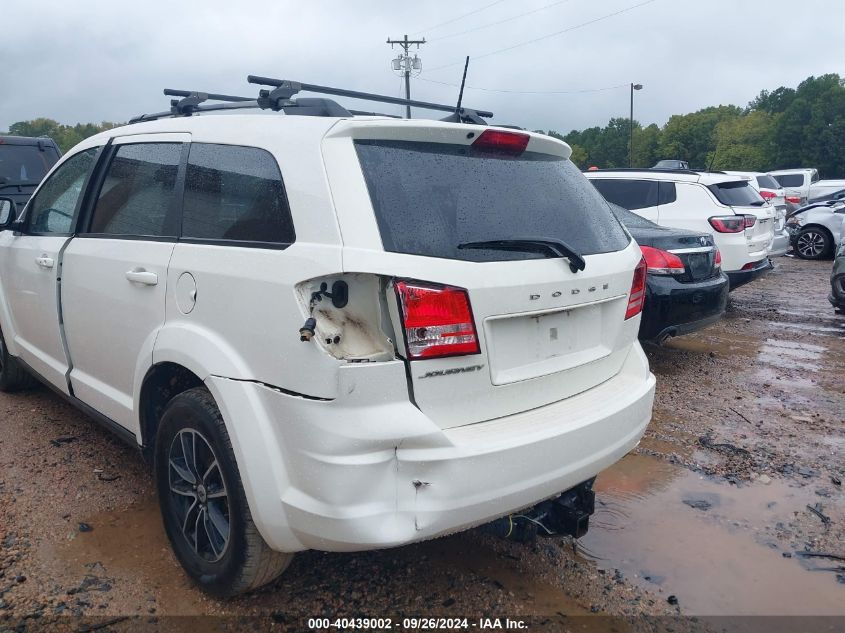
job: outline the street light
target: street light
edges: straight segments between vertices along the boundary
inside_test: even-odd
[[[630,149],[629,166],[633,168],[633,147],[634,129],[633,108],[634,90],[640,91],[643,87],[643,84],[638,84],[630,83],[630,117],[629,121],[630,127]]]

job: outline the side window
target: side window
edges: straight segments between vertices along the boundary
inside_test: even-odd
[[[95,234],[158,237],[162,236],[175,237],[177,232],[175,225],[172,221],[176,182],[182,149],[182,143],[141,143],[118,145],[109,165],[94,208],[89,232]]]
[[[658,181],[614,179],[591,179],[591,181],[608,201],[629,210],[634,210],[656,206],[658,202]]]
[[[663,205],[674,203],[677,199],[677,195],[675,183],[671,182],[664,182],[660,181],[658,188],[658,204]]]
[[[26,231],[32,233],[64,234],[73,232],[76,209],[87,177],[94,165],[98,149],[92,148],[71,156],[44,182],[31,202]]]
[[[193,143],[190,150],[183,203],[182,237],[201,240],[220,240],[259,243],[289,244],[295,241],[295,233],[281,176],[277,163],[269,152],[256,148],[215,144]]]

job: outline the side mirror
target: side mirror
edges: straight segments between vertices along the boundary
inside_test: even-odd
[[[17,206],[14,200],[8,198],[0,197],[0,231],[8,229],[15,221],[17,217]]]

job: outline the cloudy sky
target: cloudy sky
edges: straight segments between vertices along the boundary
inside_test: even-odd
[[[747,104],[760,90],[795,85],[807,76],[835,72],[845,75],[843,44],[845,3],[840,0],[469,0],[421,0],[405,3],[383,0],[253,0],[47,1],[3,2],[4,35],[0,44],[0,130],[17,121],[43,116],[66,123],[126,120],[135,115],[167,108],[162,87],[253,95],[256,88],[246,83],[246,75],[255,74],[400,96],[400,79],[389,67],[395,53],[385,42],[388,37],[426,39],[419,52],[424,71],[411,82],[413,98],[454,103],[465,55],[471,57],[464,105],[493,110],[496,122],[563,131],[605,124],[611,116],[628,116],[630,81],[645,84],[635,98],[635,119],[663,124],[670,115],[722,103]],[[384,106],[381,111],[399,113],[397,106]]]

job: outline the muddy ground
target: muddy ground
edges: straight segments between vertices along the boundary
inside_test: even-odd
[[[249,596],[223,603],[204,596],[186,580],[170,551],[160,523],[150,473],[137,454],[45,389],[0,398],[0,629],[23,623],[33,629],[54,615],[103,617],[101,624],[126,616],[200,615],[261,616],[276,624],[304,623],[311,616],[433,615],[482,617],[533,616],[533,627],[551,627],[585,614],[640,615],[694,614],[845,615],[845,422],[845,316],[837,316],[826,301],[830,263],[780,258],[772,274],[733,293],[726,319],[699,333],[646,349],[658,381],[654,418],[640,447],[597,479],[597,509],[588,535],[579,541],[542,539],[527,545],[507,542],[473,531],[395,550],[354,554],[302,553],[277,583]]]

